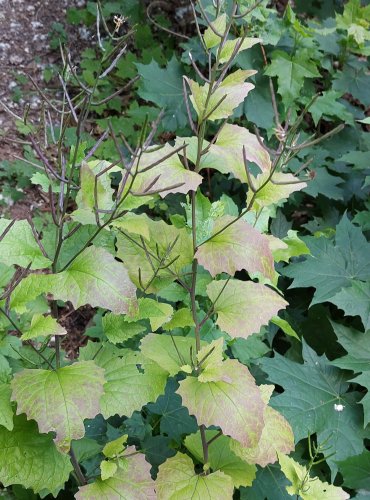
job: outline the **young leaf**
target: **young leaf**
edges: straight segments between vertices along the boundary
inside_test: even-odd
[[[213,471],[221,471],[232,478],[234,486],[238,488],[241,486],[249,486],[252,484],[256,474],[256,467],[238,457],[230,448],[232,440],[226,436],[222,435],[209,445],[208,452],[208,463]],[[188,450],[199,462],[204,463],[203,450],[200,432],[187,437],[184,444]],[[205,432],[207,441],[209,441],[217,435],[219,431],[209,430]]]
[[[129,436],[125,434],[114,440],[107,443],[102,450],[104,455],[109,458],[114,458],[118,455],[123,452],[123,450]]]
[[[254,333],[258,333],[261,327],[269,322],[270,319],[276,315],[278,311],[286,307],[287,303],[282,297],[272,290],[263,285],[252,282],[245,282],[237,280],[231,280],[226,284],[225,280],[213,281],[207,286],[207,293],[209,297],[214,304],[214,311],[218,314],[217,323],[221,329],[234,337],[243,337],[245,338]]]
[[[159,467],[159,471],[156,482],[157,500],[188,500],[191,498],[198,498],[204,500],[213,500],[217,498],[222,498],[227,499],[232,498],[234,488],[232,480],[230,477],[219,471],[213,473],[208,475],[197,475],[194,470],[194,465],[191,459],[186,455],[179,452],[173,457],[167,460],[164,464]]]
[[[241,41],[241,38],[236,38],[232,40],[227,40],[223,46],[220,52],[220,63],[222,64],[226,62],[231,58],[237,45],[239,45]],[[256,44],[263,41],[259,38],[251,38],[245,37],[238,50],[238,55],[243,51],[248,49],[252,47]]]
[[[8,266],[14,265],[18,265],[26,268],[31,263],[31,269],[41,269],[50,266],[51,261],[44,256],[36,241],[30,225],[26,220],[18,220],[13,224],[0,242],[0,262]],[[3,218],[0,221],[0,236],[4,233],[11,223],[11,221]]]
[[[121,343],[126,341],[145,331],[145,327],[139,323],[131,322],[127,321],[127,315],[116,315],[112,313],[107,313],[102,319],[102,324],[104,333],[107,337],[110,342],[114,344]]]
[[[215,425],[221,427],[223,433],[237,439],[246,446],[255,446],[260,439],[263,427],[263,414],[265,405],[262,399],[260,391],[248,369],[237,361],[228,359],[218,368],[213,381],[208,376],[206,382],[201,382],[198,377],[190,376],[180,382],[180,387],[177,391],[182,398],[183,404],[189,409],[189,413],[196,416],[198,424],[208,426]]]
[[[88,304],[108,309],[117,314],[127,312],[136,305],[136,288],[130,280],[125,267],[115,260],[113,256],[104,249],[91,246],[84,250],[65,271],[55,274],[44,275],[32,274],[23,280],[13,293],[10,307],[23,312],[27,303],[43,293],[53,293],[54,298],[72,302],[75,308]]]
[[[190,337],[184,337],[168,335],[164,335],[148,334],[141,342],[141,351],[143,355],[157,363],[160,367],[168,372],[170,376],[176,375],[184,366],[191,367],[193,363],[192,354],[195,354],[195,339]],[[201,345],[207,345],[204,341]]]
[[[163,325],[162,324],[162,328],[166,331],[170,331],[176,328],[182,328],[194,326],[194,321],[190,309],[186,308],[182,308],[175,311],[170,321]]]
[[[267,238],[245,221],[240,219],[228,227],[226,226],[235,220],[232,216],[225,216],[216,219],[213,227],[212,234],[214,237],[200,246],[195,255],[201,265],[210,272],[212,276],[220,273],[225,272],[232,276],[238,271],[244,269],[250,273],[254,273],[258,272],[272,280],[274,276],[274,264],[272,254],[269,247],[269,242]],[[220,233],[216,234],[225,227],[227,228]]]
[[[155,401],[159,395],[164,393],[166,383],[168,374],[157,365],[149,360],[139,353],[134,351],[121,349],[119,353],[120,357],[114,357],[101,355],[96,357],[96,363],[100,366],[105,369],[105,373],[106,383],[104,387],[104,393],[100,399],[101,411],[105,419],[116,414],[123,416],[130,416],[135,410],[139,410],[148,402]]]
[[[213,21],[212,20],[212,25],[214,29],[213,31],[211,27],[209,27],[204,31],[203,37],[205,44],[208,49],[216,47],[221,42],[221,37],[216,34],[215,31],[220,34],[223,35],[225,31],[226,27],[227,18],[226,14],[222,14]]]
[[[340,488],[329,484],[320,480],[318,477],[311,478],[306,467],[298,463],[288,456],[279,453],[279,462],[282,470],[287,478],[293,485],[286,487],[287,491],[290,495],[299,495],[304,500],[345,500],[351,497],[350,495]]]
[[[252,83],[244,83],[247,78],[256,72],[250,71],[237,70],[237,71],[227,76],[216,90],[212,93],[207,105],[207,98],[209,91],[209,84],[207,83],[202,86],[187,77],[187,81],[192,93],[190,98],[198,116],[199,122],[206,120],[213,121],[231,116],[234,110],[245,98],[254,87]]]
[[[142,454],[136,454],[126,459],[122,467],[120,466],[114,475],[106,480],[98,479],[93,483],[80,487],[78,492],[75,496],[76,500],[126,500],[130,499],[145,500],[155,500],[156,496],[154,488],[154,484],[150,474],[150,465]],[[135,452],[135,447],[127,448],[127,454]]]
[[[101,475],[102,482],[114,476],[115,472],[116,472],[118,467],[116,463],[112,461],[109,461],[103,460],[100,465]]]
[[[72,468],[69,457],[58,452],[50,435],[39,434],[36,422],[26,420],[25,415],[21,415],[14,418],[14,428],[11,432],[0,425],[0,481],[6,487],[15,484],[20,484],[25,488],[32,488],[35,493],[48,491],[56,497],[59,491],[68,479]]]
[[[47,433],[51,431],[56,433],[55,444],[60,451],[69,452],[71,439],[81,439],[85,433],[83,422],[84,418],[94,418],[100,411],[99,400],[103,392],[104,378],[104,371],[92,361],[81,361],[72,365],[58,369],[54,371],[34,369],[32,370],[26,369],[15,374],[12,384],[12,400],[17,401],[17,414],[24,413],[30,418],[36,421],[41,432]]]
[[[144,319],[149,319],[151,327],[154,331],[158,330],[162,325],[170,320],[173,314],[173,308],[170,304],[162,303],[150,298],[145,297],[138,299],[138,309],[135,315],[126,318],[130,320],[136,321]]]
[[[32,318],[30,328],[24,332],[20,339],[25,340],[33,339],[39,337],[44,337],[53,335],[64,335],[68,332],[51,316],[44,316],[41,314],[35,314]]]
[[[268,237],[273,239],[272,241],[271,248],[273,255],[275,261],[278,262],[282,261],[287,262],[293,257],[310,254],[309,250],[305,243],[298,237],[298,231],[288,230],[288,235],[281,240],[270,236]],[[274,245],[273,241],[275,239],[286,245],[274,249]]]

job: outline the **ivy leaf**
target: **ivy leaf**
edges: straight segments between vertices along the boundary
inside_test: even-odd
[[[141,351],[143,355],[157,363],[160,367],[168,372],[170,376],[174,376],[181,371],[182,367],[190,367],[191,371],[192,359],[192,355],[195,351],[195,339],[190,337],[184,337],[168,335],[163,335],[149,334],[142,339],[141,344]],[[201,345],[206,345],[206,343],[202,341]]]
[[[245,282],[238,280],[231,280],[227,283],[226,279],[225,280],[213,281],[207,286],[207,293],[209,297],[214,304],[214,311],[218,314],[217,323],[221,329],[234,337],[243,337],[245,338],[254,333],[258,333],[261,327],[269,322],[271,318],[277,315],[278,311],[286,307],[287,303],[283,298],[274,291],[263,285],[252,282]]]
[[[168,63],[166,68],[161,68],[154,60],[147,65],[136,63],[139,75],[142,77],[138,92],[140,97],[155,104],[159,107],[165,110],[163,125],[167,130],[174,130],[181,129],[187,126],[187,115],[183,95],[183,69],[181,65],[174,56]]]
[[[245,169],[243,157],[243,146],[247,160],[256,164],[260,168],[262,172],[269,172],[271,168],[271,161],[268,152],[262,147],[257,138],[257,136],[249,132],[246,128],[231,124],[226,124],[220,132],[215,143],[211,146],[209,151],[204,157],[202,164],[202,168],[213,168],[225,174],[231,173],[244,184],[248,181]]]
[[[189,413],[196,416],[198,424],[208,426],[215,425],[221,427],[223,433],[232,437],[247,446],[255,446],[260,439],[263,427],[263,415],[265,404],[262,399],[260,391],[248,369],[237,361],[228,359],[221,364],[216,371],[215,377],[216,381],[211,381],[209,375],[203,383],[198,377],[190,376],[180,382],[180,387],[177,391],[182,398],[183,404],[189,409]]]
[[[100,399],[101,411],[105,419],[116,414],[123,416],[130,416],[135,410],[139,410],[148,402],[154,401],[164,392],[168,374],[157,365],[149,360],[139,353],[134,351],[121,349],[119,352],[120,357],[112,357],[109,351],[99,353],[95,358],[98,365],[105,369],[105,378],[107,382],[104,387],[104,393]]]
[[[150,475],[150,465],[142,454],[136,454],[124,460],[124,461],[113,476],[106,480],[98,479],[93,483],[80,487],[78,492],[75,496],[76,500],[113,500],[127,500],[131,499],[144,500],[155,500],[156,496],[154,488],[154,483]],[[126,449],[128,453],[136,451],[134,447]]]
[[[285,455],[279,453],[279,462],[282,470],[287,478],[293,485],[285,487],[290,495],[299,495],[304,500],[316,500],[320,498],[320,500],[345,500],[351,497],[350,495],[340,488],[329,484],[320,480],[318,477],[312,478],[309,475],[308,468],[298,463],[291,458]]]
[[[194,417],[190,416],[187,408],[183,407],[181,403],[181,397],[173,391],[179,386],[174,379],[170,379],[166,388],[165,394],[160,396],[155,403],[149,403],[146,407],[151,413],[161,416],[160,423],[160,428],[161,434],[164,434],[173,439],[180,440],[184,434],[190,434],[196,432],[197,428],[197,424]]]
[[[351,457],[347,458],[347,459],[338,463],[340,471],[343,477],[343,483],[346,487],[357,490],[363,489],[364,490],[370,490],[370,478],[369,474],[370,466],[370,451],[364,450],[361,454]]]
[[[334,75],[333,90],[339,91],[345,93],[350,93],[354,98],[359,100],[363,105],[368,106],[370,105],[370,82],[368,77],[366,64],[361,67],[357,67],[347,64],[343,68],[343,72],[338,72]]]
[[[234,223],[235,218],[228,216],[217,218],[214,224],[212,232],[213,238],[201,245],[198,249],[195,255],[201,265],[210,272],[212,276],[220,273],[225,272],[232,276],[238,271],[244,269],[251,273],[260,273],[273,281],[274,275],[274,263],[272,254],[269,247],[269,242],[267,238],[245,221],[240,219]],[[225,227],[226,229],[219,234],[216,234]],[[229,227],[225,226],[232,223]]]
[[[112,313],[107,313],[102,319],[102,324],[104,333],[110,342],[114,344],[122,343],[128,340],[145,331],[145,327],[139,323],[133,322],[127,322],[127,315],[116,315]]]
[[[32,318],[30,328],[23,333],[21,337],[22,340],[28,340],[33,339],[39,337],[44,337],[54,335],[64,335],[68,332],[51,316],[44,316],[41,314],[35,314]]]
[[[36,422],[32,421],[27,421],[24,415],[14,417],[14,428],[11,432],[0,425],[0,461],[2,465],[0,471],[0,481],[6,487],[15,484],[20,484],[25,488],[32,488],[36,494],[48,489],[55,497],[68,479],[72,468],[69,457],[58,452],[50,435],[39,434]]]
[[[307,257],[305,261],[300,263],[293,263],[284,271],[285,275],[295,279],[290,288],[304,287],[313,287],[317,288],[310,306],[323,302],[331,298],[342,288],[350,285],[352,280],[370,280],[370,261],[368,257],[370,249],[370,245],[366,240],[360,229],[352,224],[345,214],[336,228],[335,242],[325,237],[318,238],[308,237],[304,240],[310,251],[311,255]]]
[[[247,204],[251,204],[251,210],[258,212],[264,207],[267,207],[273,205],[280,205],[294,192],[304,189],[308,185],[304,182],[297,182],[297,178],[292,174],[288,173],[276,172],[272,177],[270,181],[265,185],[264,184],[267,180],[269,174],[261,174],[257,176],[253,182],[256,189],[258,190],[254,197],[252,190],[249,190],[247,196]]]
[[[369,363],[370,357],[370,335],[334,322],[330,322],[332,326],[340,344],[344,347],[348,354],[344,356],[331,361],[332,364],[345,370],[351,370],[355,372],[366,371],[370,369]]]
[[[72,302],[75,308],[88,304],[108,309],[116,313],[127,313],[136,303],[136,288],[130,280],[125,267],[115,260],[113,256],[104,249],[91,246],[85,249],[72,263],[65,271],[55,274],[44,275],[36,274],[31,274],[22,281],[13,293],[11,307],[21,312],[25,310],[25,305],[44,292],[53,294],[54,298]]]
[[[315,78],[320,76],[315,63],[303,52],[290,55],[280,50],[277,50],[272,53],[272,62],[265,72],[266,76],[278,76],[278,92],[282,97],[286,107],[291,106],[300,94],[305,78]]]
[[[351,286],[344,288],[333,297],[329,299],[329,302],[335,304],[338,308],[343,310],[346,316],[360,316],[365,329],[365,331],[370,329],[370,281],[365,283],[357,280],[352,280]]]
[[[134,235],[124,235],[120,233],[117,236],[117,256],[123,260],[129,272],[130,277],[137,286],[141,286],[139,278],[139,271],[140,269],[141,284],[147,288],[146,293],[155,293],[160,289],[166,287],[173,282],[185,266],[191,264],[193,257],[193,251],[191,234],[184,228],[179,229],[172,225],[168,225],[163,221],[155,221],[148,218],[148,222],[150,234],[150,240],[144,246],[140,238]],[[162,268],[156,272],[159,266]]]
[[[327,460],[334,473],[337,469],[334,462],[359,453],[363,448],[362,412],[353,397],[346,395],[348,383],[344,377],[343,372],[332,366],[324,356],[320,357],[303,342],[303,357],[305,361],[303,365],[292,361],[276,353],[274,358],[262,358],[260,366],[267,373],[270,381],[284,388],[284,392],[272,398],[269,404],[286,418],[293,429],[296,442],[306,438],[308,434],[317,434],[318,443],[325,443],[335,455]]]
[[[3,426],[10,431],[13,429],[13,409],[11,403],[11,388],[9,384],[5,383],[1,383],[0,386],[0,426]]]
[[[222,15],[218,17],[212,22],[213,30],[209,27],[204,31],[203,37],[205,44],[208,49],[216,47],[220,43],[221,39],[214,31],[214,30],[222,35],[225,31],[227,18],[226,14],[222,14]]]
[[[194,465],[191,459],[186,455],[178,452],[175,456],[167,460],[164,464],[159,467],[159,471],[156,482],[157,500],[189,500],[189,498],[200,498],[203,500],[213,500],[216,498],[223,498],[227,499],[232,498],[234,489],[232,479],[223,473],[218,471],[208,475],[197,475],[194,471]]]
[[[51,261],[43,255],[36,241],[29,223],[25,220],[19,220],[14,222],[8,231],[0,242],[0,262],[8,266],[17,265],[21,266],[25,268],[31,263],[31,269],[40,269],[45,268],[51,265]],[[8,228],[12,221],[0,218],[0,236]]]
[[[256,467],[238,457],[230,448],[231,441],[229,437],[221,435],[210,444],[208,450],[208,463],[213,471],[221,471],[231,478],[235,487],[238,488],[241,486],[249,486],[252,484],[256,474]],[[204,464],[203,450],[200,432],[187,436],[184,443],[189,452],[200,462]],[[208,441],[215,437],[219,431],[209,430],[205,434]]]
[[[12,382],[12,400],[17,401],[17,414],[26,413],[29,419],[34,419],[38,424],[40,431],[46,433],[52,431],[56,433],[55,444],[60,451],[69,452],[71,439],[81,439],[85,433],[83,422],[84,418],[93,418],[100,412],[99,399],[103,392],[104,378],[104,372],[92,361],[82,361],[69,366],[53,370],[26,369],[16,373]]]
[[[198,116],[199,122],[206,120],[213,121],[231,116],[234,110],[245,98],[254,87],[252,83],[245,83],[246,78],[254,74],[256,71],[248,70],[239,70],[227,76],[219,86],[212,94],[206,106],[209,89],[209,84],[207,83],[201,86],[196,82],[188,78],[186,78],[192,94],[190,99]]]
[[[281,453],[288,454],[294,450],[294,437],[292,429],[286,419],[278,412],[267,405],[264,411],[264,425],[260,440],[256,446],[251,448],[243,447],[237,440],[231,440],[230,445],[230,449],[239,457],[243,460],[251,464],[257,464],[264,467],[277,461],[277,453]],[[270,396],[274,388],[273,386],[260,386],[261,390],[268,393],[264,395],[266,404],[267,404]]]

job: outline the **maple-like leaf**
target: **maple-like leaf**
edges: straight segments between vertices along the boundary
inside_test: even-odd
[[[13,223],[8,231],[0,242],[0,262],[8,266],[15,264],[26,268],[31,263],[31,269],[40,269],[45,268],[51,265],[51,261],[44,256],[36,241],[30,225],[26,220],[18,220]],[[0,220],[0,236],[6,231],[12,221],[2,218]]]
[[[234,337],[243,337],[245,338],[254,333],[258,333],[261,327],[269,322],[279,311],[287,306],[287,302],[278,294],[266,286],[252,282],[245,282],[238,280],[230,280],[227,284],[225,279],[217,281],[212,281],[207,287],[207,293],[212,302],[214,302],[214,311],[218,314],[217,323],[221,329]]]
[[[293,263],[283,271],[285,275],[295,279],[289,288],[310,287],[315,287],[316,289],[311,305],[323,302],[331,298],[344,287],[350,286],[353,280],[365,281],[370,279],[370,261],[369,256],[370,246],[360,229],[351,223],[345,214],[337,226],[334,241],[323,236],[319,238],[308,237],[303,240],[311,252],[304,262]]]
[[[303,342],[303,352],[304,364],[294,362],[276,353],[274,358],[263,358],[259,364],[267,374],[270,381],[283,387],[284,392],[272,398],[269,404],[286,418],[293,429],[296,442],[307,438],[308,434],[317,434],[318,444],[325,443],[335,455],[328,458],[327,462],[335,475],[337,468],[336,461],[344,459],[352,455],[360,453],[363,448],[363,421],[362,410],[355,399],[347,394],[349,377],[345,377],[342,371],[331,365],[325,356],[320,357]]]
[[[26,304],[44,292],[53,294],[54,298],[72,302],[75,308],[88,304],[108,309],[116,313],[126,313],[136,306],[136,288],[130,280],[126,269],[122,263],[116,261],[113,256],[104,249],[91,246],[84,250],[65,271],[55,274],[42,275],[38,274],[31,274],[22,281],[12,295],[11,307],[22,312],[26,309]]]
[[[285,475],[292,484],[292,486],[286,486],[287,492],[291,495],[295,495],[300,496],[304,500],[345,500],[351,497],[350,495],[340,488],[329,484],[320,480],[318,477],[310,477],[307,467],[300,464],[288,456],[279,453],[279,460],[280,466]]]
[[[215,236],[201,245],[199,247],[195,255],[199,263],[214,276],[220,273],[225,272],[233,276],[236,271],[244,269],[251,273],[258,272],[272,280],[274,276],[274,263],[272,254],[269,247],[269,242],[267,238],[245,221],[241,219],[235,222],[233,217],[229,216],[224,216],[217,219],[214,224],[212,232]],[[225,227],[227,228],[220,233],[216,234]],[[233,222],[229,227],[225,226]]]
[[[75,496],[76,500],[153,500],[157,499],[154,488],[155,484],[150,475],[150,465],[145,459],[144,454],[133,454],[124,461],[114,474],[106,480],[98,479],[93,483],[80,487],[78,492]],[[126,450],[127,454],[136,452],[135,448],[131,447]]]
[[[138,93],[140,97],[157,105],[160,109],[164,109],[163,125],[166,130],[176,130],[184,128],[188,123],[188,121],[183,94],[183,69],[181,65],[174,56],[168,63],[166,68],[161,68],[157,62],[152,60],[150,64],[135,63],[141,77]]]
[[[296,53],[292,55],[280,50],[277,50],[272,53],[272,62],[265,72],[266,75],[278,77],[278,92],[281,95],[286,106],[292,105],[300,94],[305,78],[314,78],[320,76],[315,63],[311,60],[306,52]]]
[[[251,464],[239,457],[232,451],[231,446],[232,439],[227,436],[222,435],[210,443],[208,450],[208,463],[213,471],[221,471],[232,478],[234,486],[238,488],[241,486],[249,486],[252,484],[256,474],[256,466]],[[196,434],[192,434],[186,438],[184,444],[188,450],[199,462],[204,463],[204,459],[202,442],[199,430]],[[218,431],[208,429],[205,433],[208,442],[218,434]]]
[[[234,360],[229,359],[221,363],[214,372],[214,382],[210,376],[206,377],[206,381],[202,382],[198,377],[190,376],[180,382],[180,387],[177,392],[182,398],[183,403],[197,419],[198,424],[208,426],[215,425],[221,427],[224,434],[229,435],[247,446],[255,446],[260,439],[263,427],[263,415],[265,404],[262,399],[261,393],[247,367]]]
[[[72,467],[69,457],[59,452],[55,446],[51,436],[39,433],[36,422],[26,420],[25,415],[21,415],[14,418],[14,429],[10,431],[0,425],[0,481],[4,487],[20,483],[26,489],[30,488],[36,493],[49,491],[55,497],[69,477]]]
[[[219,471],[206,475],[197,475],[194,470],[194,465],[189,456],[179,452],[173,457],[168,459],[165,463],[160,466],[156,482],[157,500],[187,500],[191,499],[214,500],[217,498],[230,499],[232,498],[234,488],[232,480],[230,477]]]
[[[85,430],[83,422],[84,418],[94,418],[100,411],[99,399],[103,393],[104,377],[104,371],[92,361],[81,361],[71,365],[54,370],[26,369],[16,373],[12,382],[12,400],[17,401],[17,414],[25,413],[29,419],[35,419],[41,432],[46,433],[52,431],[56,433],[55,442],[58,449],[65,452],[69,451],[72,438],[78,440],[84,436]]]
[[[197,113],[200,123],[205,119],[213,121],[231,116],[233,111],[245,98],[254,87],[252,83],[245,83],[246,78],[254,74],[256,71],[246,70],[238,70],[227,76],[215,91],[211,95],[206,106],[209,89],[209,84],[207,83],[201,86],[196,82],[186,77],[186,79],[191,90],[192,94],[190,98],[193,105]]]
[[[329,299],[329,302],[333,303],[340,309],[344,311],[345,315],[350,316],[360,316],[365,329],[365,331],[370,329],[370,282],[365,283],[357,280],[352,280],[350,286],[345,288]]]

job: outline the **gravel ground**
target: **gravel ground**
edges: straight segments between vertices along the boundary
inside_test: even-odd
[[[56,22],[64,24],[67,8],[72,6],[83,7],[86,0],[0,0],[0,99],[11,111],[22,117],[25,106],[29,104],[32,118],[36,118],[40,109],[41,102],[38,94],[31,83],[23,84],[16,103],[14,99],[19,93],[19,79],[29,75],[38,83],[41,88],[46,88],[42,76],[45,67],[60,61],[59,51],[50,49],[50,40],[48,35],[52,29],[52,25]],[[0,160],[11,159],[14,151],[22,151],[19,147],[6,139],[15,139],[17,134],[14,125],[14,119],[0,106]],[[68,26],[68,34],[70,45],[77,49],[80,45],[86,45],[86,30],[82,27],[73,29]]]

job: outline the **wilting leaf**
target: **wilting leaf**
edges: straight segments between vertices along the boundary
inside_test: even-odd
[[[197,251],[195,256],[200,264],[214,276],[220,273],[225,272],[233,276],[235,272],[244,269],[251,273],[258,272],[272,280],[274,275],[274,264],[272,254],[269,247],[269,242],[267,238],[256,230],[253,226],[241,219],[233,223],[219,234],[216,233],[235,220],[232,216],[225,216],[217,219],[214,224],[212,232],[215,236],[211,239],[200,246]]]
[[[243,337],[245,338],[254,333],[258,333],[261,327],[269,322],[270,319],[276,315],[279,310],[285,308],[287,303],[282,297],[272,290],[263,285],[252,282],[245,282],[237,280],[231,280],[226,284],[225,280],[213,281],[207,286],[207,293],[212,302],[215,302],[214,309],[218,316],[217,323],[221,329],[234,337]]]
[[[126,268],[114,259],[112,255],[102,248],[98,248],[91,246],[82,252],[65,271],[55,274],[44,275],[36,274],[31,274],[21,282],[12,295],[11,305],[15,310],[24,311],[26,304],[42,293],[53,293],[54,298],[72,302],[75,308],[88,304],[105,308],[117,313],[127,313],[131,307],[135,307],[136,301],[136,288],[130,280]]]

